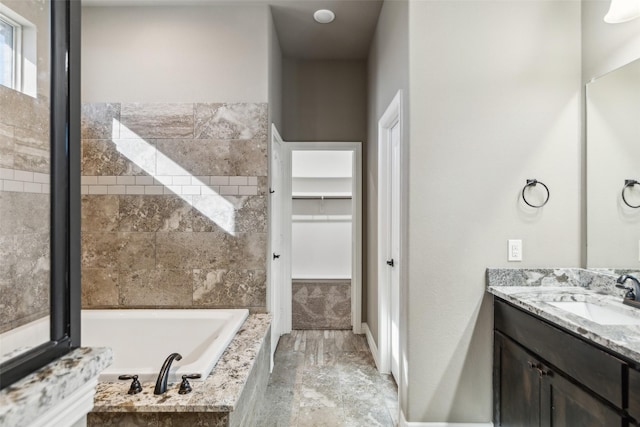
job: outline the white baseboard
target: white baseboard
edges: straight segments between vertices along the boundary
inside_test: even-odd
[[[379,370],[379,356],[378,349],[367,323],[362,323],[362,330],[365,335],[375,363],[377,368]]]
[[[401,409],[400,416],[399,427],[493,427],[493,422],[485,423],[458,423],[436,422],[408,422],[405,417],[405,416]]]

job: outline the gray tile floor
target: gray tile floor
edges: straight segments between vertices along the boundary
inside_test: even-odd
[[[379,375],[364,335],[355,335],[350,331],[328,330],[304,330],[282,336],[275,354],[274,365],[263,404],[258,414],[258,427],[311,427],[315,426],[350,427],[397,426],[397,387],[391,375]]]

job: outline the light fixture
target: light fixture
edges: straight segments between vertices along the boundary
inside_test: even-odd
[[[623,23],[634,19],[640,17],[640,0],[612,0],[608,13],[605,15],[604,20],[607,23]]]
[[[326,9],[321,9],[316,11],[313,15],[314,19],[319,23],[324,24],[330,23],[335,19],[335,15],[333,11]]]

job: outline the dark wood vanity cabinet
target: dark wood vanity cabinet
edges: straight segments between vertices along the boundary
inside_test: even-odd
[[[640,393],[640,372],[634,371],[622,360],[540,319],[496,298],[494,305],[495,328],[494,339],[494,425],[498,426],[611,427],[635,425],[631,404],[635,399],[631,397],[627,387],[635,384]],[[636,410],[640,412],[640,394],[636,398]],[[627,374],[632,371],[635,376]]]

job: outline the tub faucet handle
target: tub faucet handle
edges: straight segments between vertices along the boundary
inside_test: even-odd
[[[191,392],[192,388],[189,382],[188,383],[188,379],[194,379],[201,378],[201,374],[190,374],[186,375],[182,375],[182,381],[180,385],[179,392],[177,393],[182,394],[186,394]]]
[[[133,381],[132,382],[128,391],[128,394],[136,394],[141,392],[142,388],[140,383],[138,379],[138,375],[120,375],[117,379],[123,380],[127,380],[131,379]]]

